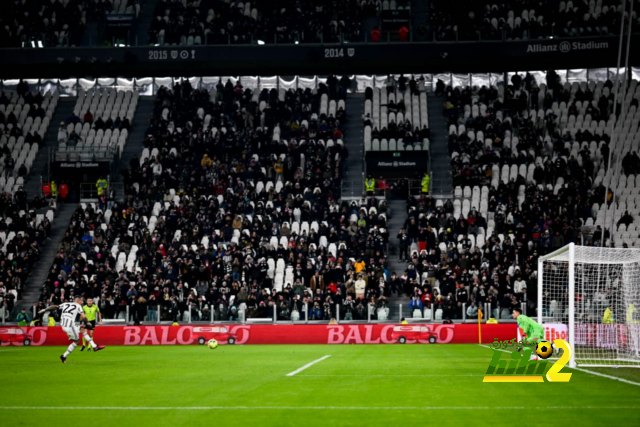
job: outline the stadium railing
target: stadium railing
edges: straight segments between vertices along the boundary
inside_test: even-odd
[[[213,304],[201,304],[176,316],[176,320],[182,324],[241,324],[252,323],[295,324],[306,324],[325,323],[335,318],[339,323],[387,323],[392,324],[399,323],[403,318],[411,323],[440,323],[447,318],[441,309],[435,309],[435,303],[421,309],[410,310],[408,304],[389,304],[377,308],[368,304],[360,312],[348,313],[342,305],[336,303],[330,307],[331,316],[324,316],[324,311],[321,319],[316,319],[309,315],[309,306],[305,304],[301,313],[294,320],[281,318],[275,304],[272,312],[265,317],[247,317],[246,310],[237,310],[237,319],[231,320],[221,318],[220,311],[214,308]],[[160,305],[149,307],[147,311],[154,312],[153,316],[147,314],[143,320],[135,319],[136,315],[127,304],[124,310],[119,312],[114,318],[103,317],[107,324],[134,324],[138,320],[142,324],[162,324],[173,323],[173,319],[167,307]],[[512,320],[510,308],[502,307],[491,309],[489,303],[485,303],[478,307],[484,312],[483,321],[491,317],[504,321]],[[466,312],[468,305],[463,304],[454,317],[449,319],[454,323],[472,323],[477,322],[477,317],[468,318]],[[524,315],[527,311],[527,305],[524,301],[521,305]],[[13,324],[3,319],[3,324]],[[31,315],[35,316],[35,306]]]

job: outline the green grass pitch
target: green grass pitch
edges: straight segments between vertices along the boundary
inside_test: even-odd
[[[205,426],[424,426],[428,424],[442,426],[485,425],[497,426],[568,425],[587,425],[640,426],[640,386],[621,382],[566,368],[562,372],[574,372],[570,383],[483,383],[482,379],[492,355],[491,349],[474,345],[315,345],[273,346],[221,346],[214,350],[201,346],[181,346],[109,347],[100,353],[73,352],[64,366],[58,358],[62,347],[0,347],[1,379],[0,421],[3,426]],[[609,369],[600,371],[638,382],[638,371],[630,369]],[[287,375],[320,358],[329,357],[291,376]]]

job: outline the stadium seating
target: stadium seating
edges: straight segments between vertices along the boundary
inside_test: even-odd
[[[89,159],[99,157],[111,159],[116,152],[123,152],[138,102],[139,95],[138,91],[123,91],[111,88],[87,92],[83,89],[78,90],[78,98],[73,111],[73,121],[66,125],[67,140],[60,142],[56,156],[56,160],[76,161],[85,158]],[[77,141],[68,137],[74,133],[78,136]],[[91,121],[84,119],[87,113],[91,113]]]
[[[3,192],[0,196],[3,218],[0,222],[0,271],[0,319],[5,316],[10,320],[9,316],[25,289],[26,282],[38,262],[42,248],[51,232],[54,210],[35,210],[46,205],[45,200],[34,200],[27,209],[27,195],[21,186],[11,193]]]
[[[369,120],[365,119],[364,136],[364,145],[365,151],[429,150],[429,141],[427,137],[429,127],[426,92],[412,95],[408,90],[403,94],[398,89],[390,93],[385,89],[369,87],[366,92],[373,95],[365,100],[364,113]]]
[[[347,115],[337,79],[330,79],[314,88],[293,90],[243,89],[239,81],[220,82],[210,90],[192,88],[188,82],[158,89],[155,109],[142,153],[131,162],[131,174],[125,177],[127,202],[107,208],[93,204],[81,206],[71,224],[62,256],[72,263],[79,260],[88,271],[75,277],[77,292],[86,292],[97,279],[102,286],[105,275],[123,273],[122,279],[114,278],[106,293],[96,292],[102,306],[113,299],[115,308],[109,315],[124,317],[126,306],[133,307],[142,296],[151,310],[151,294],[161,307],[161,318],[228,319],[243,315],[248,318],[271,316],[276,293],[298,294],[300,298],[293,304],[301,319],[302,302],[308,304],[310,318],[318,313],[310,308],[318,300],[322,318],[335,314],[335,306],[325,285],[309,281],[313,271],[331,260],[345,267],[370,250],[377,259],[383,258],[386,201],[339,202],[343,155],[342,129]],[[123,276],[133,282],[146,282],[146,290],[130,293]],[[334,267],[322,270],[324,280],[347,280],[344,274],[336,275]],[[278,304],[278,317],[289,318],[294,310],[289,306],[281,313]],[[358,306],[365,306],[364,299],[354,307],[354,317],[359,316]],[[177,273],[166,271],[167,258]],[[212,280],[212,286],[200,284],[199,280]],[[129,311],[135,320],[137,308]]]
[[[343,39],[349,41],[361,41],[361,3],[353,0],[332,3],[326,2],[320,4],[306,0],[298,2],[295,8],[286,2],[265,2],[261,0],[251,2],[235,1],[231,2],[219,1],[189,3],[185,6],[181,1],[165,0],[158,2],[149,31],[151,43],[161,45],[243,44],[337,42]]]
[[[0,19],[0,47],[38,47],[79,46],[86,21],[86,6],[91,3],[77,0],[61,1],[17,0],[8,2]]]
[[[533,39],[551,37],[607,36],[615,34],[619,25],[621,6],[620,2],[613,0],[582,2],[563,1],[558,3],[548,4],[532,1],[525,1],[514,3],[498,3],[491,1],[467,1],[454,3],[441,0],[430,1],[430,21],[437,40],[503,40]]]
[[[614,186],[607,183],[606,166],[609,151],[612,150],[612,164],[627,157],[627,165],[635,170],[632,153],[637,152],[640,139],[636,110],[640,97],[636,81],[631,81],[626,92],[618,97],[628,113],[617,119],[613,116],[611,82],[584,82],[562,83],[551,81],[553,88],[544,83],[530,87],[524,81],[521,88],[510,85],[512,92],[511,101],[505,102],[503,86],[472,95],[470,88],[457,88],[451,100],[461,107],[446,112],[450,118],[449,135],[455,190],[454,194],[461,202],[454,215],[467,216],[471,208],[475,208],[491,219],[496,211],[501,211],[508,220],[515,206],[529,205],[530,197],[561,201],[578,183],[585,189],[574,212],[587,237],[599,228],[604,228],[604,216],[620,218],[625,210],[634,211],[636,191],[635,186],[628,186],[626,177]],[[612,236],[620,247],[623,242],[633,245],[638,236],[629,234],[627,230],[619,230]],[[605,187],[610,187],[613,192],[613,204],[604,206]],[[463,100],[481,99],[470,105]],[[510,204],[507,194],[511,196],[516,205]]]
[[[15,91],[5,92],[0,95],[0,146],[4,148],[3,160],[0,164],[0,188],[5,192],[12,194],[23,184],[32,166],[55,110],[59,97],[59,93],[48,91],[44,94],[28,92],[20,95]],[[8,159],[9,155],[13,162],[13,167],[9,170]]]

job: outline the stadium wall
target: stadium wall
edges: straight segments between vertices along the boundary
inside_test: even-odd
[[[199,338],[218,340],[220,344],[227,344],[228,334],[232,335],[238,344],[391,344],[398,341],[391,336],[396,325],[328,325],[285,325],[173,326],[108,326],[95,328],[95,341],[101,345],[187,345],[198,344]],[[427,326],[438,335],[437,344],[467,344],[478,343],[478,324],[431,324]],[[34,346],[51,345],[67,345],[69,341],[61,327],[23,327],[24,331],[32,336]],[[482,324],[482,343],[493,343],[494,339],[505,340],[514,338],[517,333],[517,324]],[[421,343],[429,343],[427,338],[417,341]],[[408,340],[407,343],[415,343],[417,340]],[[3,341],[2,346],[11,345]]]
[[[175,46],[158,46],[111,48],[105,47],[87,47],[32,49],[0,49],[0,78],[55,78],[65,78],[81,76],[114,77],[160,77],[180,75],[202,76],[251,75],[348,74],[422,73],[426,68],[430,72],[505,72],[511,70],[523,70],[616,67],[618,36],[536,40],[417,43],[355,43],[343,44]],[[630,66],[640,66],[640,49],[631,49],[629,59]],[[632,42],[635,47],[640,35],[632,35]]]

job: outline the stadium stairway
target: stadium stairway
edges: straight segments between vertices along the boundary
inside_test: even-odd
[[[448,150],[447,123],[442,114],[442,100],[436,97],[433,92],[428,92],[428,109],[430,128],[430,150],[432,174],[431,178],[432,182],[432,194],[434,198],[451,198],[453,195],[453,190],[451,170],[451,163]]]
[[[50,124],[44,137],[42,145],[39,150],[25,182],[24,188],[27,193],[29,200],[42,193],[41,180],[41,176],[48,180],[49,174],[49,151],[58,147],[57,137],[60,122],[63,122],[72,112],[77,100],[77,97],[60,97],[55,111],[50,121]]]
[[[342,193],[342,197],[355,197],[359,198],[363,195],[364,181],[363,172],[364,150],[364,132],[361,118],[364,114],[364,93],[349,93],[346,102],[346,109],[348,117],[344,132],[344,142],[348,152],[348,157],[344,174]]]
[[[138,104],[132,122],[132,130],[129,135],[122,154],[118,168],[113,168],[111,172],[111,181],[115,184],[116,196],[118,201],[124,201],[123,187],[124,181],[121,172],[127,169],[130,161],[136,155],[140,156],[143,150],[145,134],[149,124],[149,122],[154,110],[155,96],[139,96]]]
[[[399,244],[397,236],[406,219],[406,202],[403,200],[388,200],[391,215],[387,222],[387,227],[389,235],[389,251],[387,259],[389,276],[395,272],[400,277],[407,267],[406,263],[398,262],[399,252]],[[394,294],[389,300],[390,305],[389,320],[399,320],[399,309],[398,304],[403,304],[403,315],[408,315],[408,308],[404,306],[408,305],[408,299],[403,296],[398,297]]]
[[[21,299],[17,301],[12,316],[18,312],[21,308],[25,307],[30,316],[33,314],[32,309],[33,305],[38,301],[40,294],[39,289],[45,282],[52,264],[65,234],[73,214],[77,208],[77,204],[68,203],[60,204],[53,222],[51,234],[45,243],[44,247],[40,255],[40,259],[37,263],[32,273],[28,279],[24,290]]]
[[[148,32],[154,17],[154,13],[158,0],[145,0],[143,5],[141,7],[137,21],[135,24],[135,37],[132,43],[136,46],[145,46],[149,45],[149,37]]]

